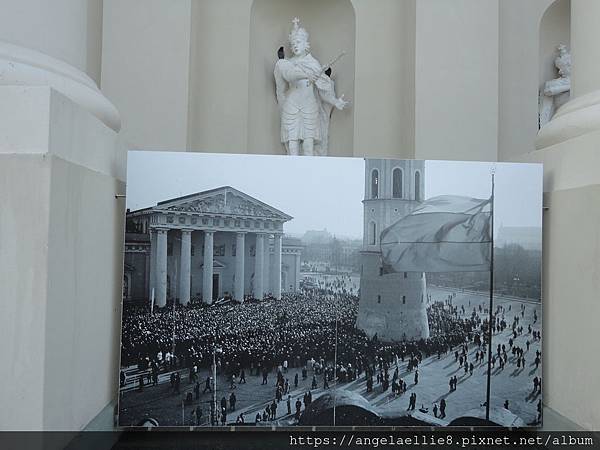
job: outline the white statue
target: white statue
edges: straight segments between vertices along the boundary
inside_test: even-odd
[[[557,69],[559,77],[555,79],[546,82],[543,91],[543,95],[540,95],[540,103],[539,124],[540,128],[550,121],[557,109],[569,100],[571,84],[570,80],[571,70],[571,56],[565,45],[561,44],[557,47],[558,55],[554,62]]]
[[[307,31],[299,26],[299,21],[296,17],[293,21],[293,28],[289,36],[289,42],[293,55],[290,59],[284,58],[283,49],[279,50],[279,59],[275,66],[274,74],[276,83],[276,94],[281,116],[281,141],[290,155],[326,155],[328,144],[329,120],[333,107],[342,110],[349,104],[343,99],[343,95],[337,98],[335,92],[334,82],[329,76],[329,68],[341,57],[343,53],[326,66],[322,66],[309,52],[310,48]]]

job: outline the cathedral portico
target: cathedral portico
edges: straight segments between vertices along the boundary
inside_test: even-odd
[[[150,297],[154,294],[156,306],[164,307],[169,299],[176,299],[184,305],[196,299],[208,304],[217,299],[225,297],[241,301],[249,295],[259,299],[268,294],[280,299],[282,290],[283,242],[283,224],[292,217],[231,187],[220,188],[162,202],[152,207],[128,213],[128,219],[137,231],[148,236],[148,264],[149,269],[148,288],[138,290]],[[287,249],[285,268],[291,272],[286,278],[286,283],[292,282],[292,288],[296,290],[299,280],[300,248]]]

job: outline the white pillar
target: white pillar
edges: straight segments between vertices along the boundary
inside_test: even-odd
[[[158,229],[157,232],[156,266],[156,273],[155,277],[156,289],[156,302],[157,306],[162,307],[166,306],[167,294],[167,243],[168,229]]]
[[[180,271],[180,280],[179,295],[180,303],[184,305],[188,304],[190,300],[190,291],[191,269],[191,236],[192,230],[185,230],[181,230]]]
[[[282,234],[275,234],[274,239],[274,254],[273,269],[271,277],[273,289],[273,296],[277,299],[281,299],[281,280],[282,258]]]
[[[102,43],[102,1],[68,1],[20,0],[16,2],[3,2],[0,20],[0,86],[13,85],[24,86],[50,86],[95,116],[106,125],[118,133],[121,125],[119,114],[115,107],[99,90],[97,84],[100,80]]]
[[[238,232],[236,236],[236,246],[235,269],[235,283],[234,296],[235,300],[242,302],[244,299],[244,282],[245,284],[244,275],[245,267],[244,263],[245,257],[245,232]]]
[[[150,300],[152,297],[152,290],[155,290],[154,294],[156,300],[156,278],[157,244],[157,231],[154,229],[150,229],[150,257],[149,272],[149,290],[148,295]]]
[[[213,296],[213,260],[214,238],[214,231],[204,231],[204,247],[203,270],[203,289],[202,294],[204,303],[211,304]]]
[[[271,270],[270,245],[270,235],[264,235],[264,253],[263,278],[264,294],[266,295],[272,293],[271,280],[270,274]]]
[[[295,262],[296,266],[295,267],[294,292],[298,292],[299,291],[300,281],[301,258],[301,254],[297,253],[295,257]]]
[[[264,246],[264,234],[256,233],[255,260],[255,264],[254,287],[254,297],[258,299],[262,299],[264,295],[264,280],[263,276],[264,270],[264,253],[265,255]]]
[[[596,0],[577,0],[571,2],[571,43],[572,63],[571,92],[572,98],[578,97],[600,89],[600,3]]]

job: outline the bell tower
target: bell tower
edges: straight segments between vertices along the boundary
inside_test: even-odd
[[[424,186],[425,168],[424,161],[380,159],[365,159],[365,179],[363,247],[361,253],[361,266],[360,299],[357,326],[371,337],[376,334],[380,340],[395,341],[429,338],[429,330],[426,309],[427,296],[425,274],[412,272],[383,274],[379,239],[382,231],[418,207],[424,198]]]

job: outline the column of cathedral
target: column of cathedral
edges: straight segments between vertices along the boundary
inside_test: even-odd
[[[235,283],[234,296],[235,300],[242,302],[244,298],[244,287],[245,279],[244,281],[245,261],[245,232],[237,232],[236,235],[236,245],[235,268]]]
[[[259,299],[263,298],[265,292],[264,287],[264,279],[263,275],[264,273],[265,251],[265,235],[257,232],[256,236],[255,257],[254,296]]]
[[[213,271],[214,231],[204,231],[204,247],[203,270],[203,287],[202,294],[204,303],[211,304],[213,297]]]
[[[273,296],[277,299],[281,299],[281,279],[282,245],[282,234],[275,234],[274,239],[274,259],[273,270],[271,276],[271,281],[273,288]]]
[[[150,261],[149,268],[150,266],[149,287],[149,296],[151,300],[154,294],[154,298],[156,298],[156,262],[157,232],[151,228],[150,233]]]
[[[156,255],[156,272],[155,276],[156,292],[155,300],[158,307],[162,307],[166,306],[167,294],[167,243],[168,229],[156,229],[157,236]]]
[[[274,254],[273,265],[269,266],[269,249],[266,243],[267,235],[257,232],[256,237],[255,255],[254,294],[255,298],[262,298],[269,290],[277,300],[281,297],[282,234],[274,235]],[[167,251],[168,229],[150,229],[150,235],[149,294],[151,298],[153,289],[155,302],[158,307],[165,307],[167,300]],[[180,268],[179,287],[179,299],[181,304],[189,304],[191,297],[191,252],[192,230],[184,228],[181,232]],[[204,231],[203,286],[202,285],[203,302],[211,304],[213,296],[213,283],[214,231]],[[245,286],[245,242],[246,232],[236,232],[236,241],[234,299],[243,302]],[[267,288],[269,280],[271,289]]]
[[[191,264],[191,238],[192,230],[186,229],[181,231],[181,241],[180,264],[180,284],[179,295],[180,303],[184,305],[188,304],[190,300]]]

